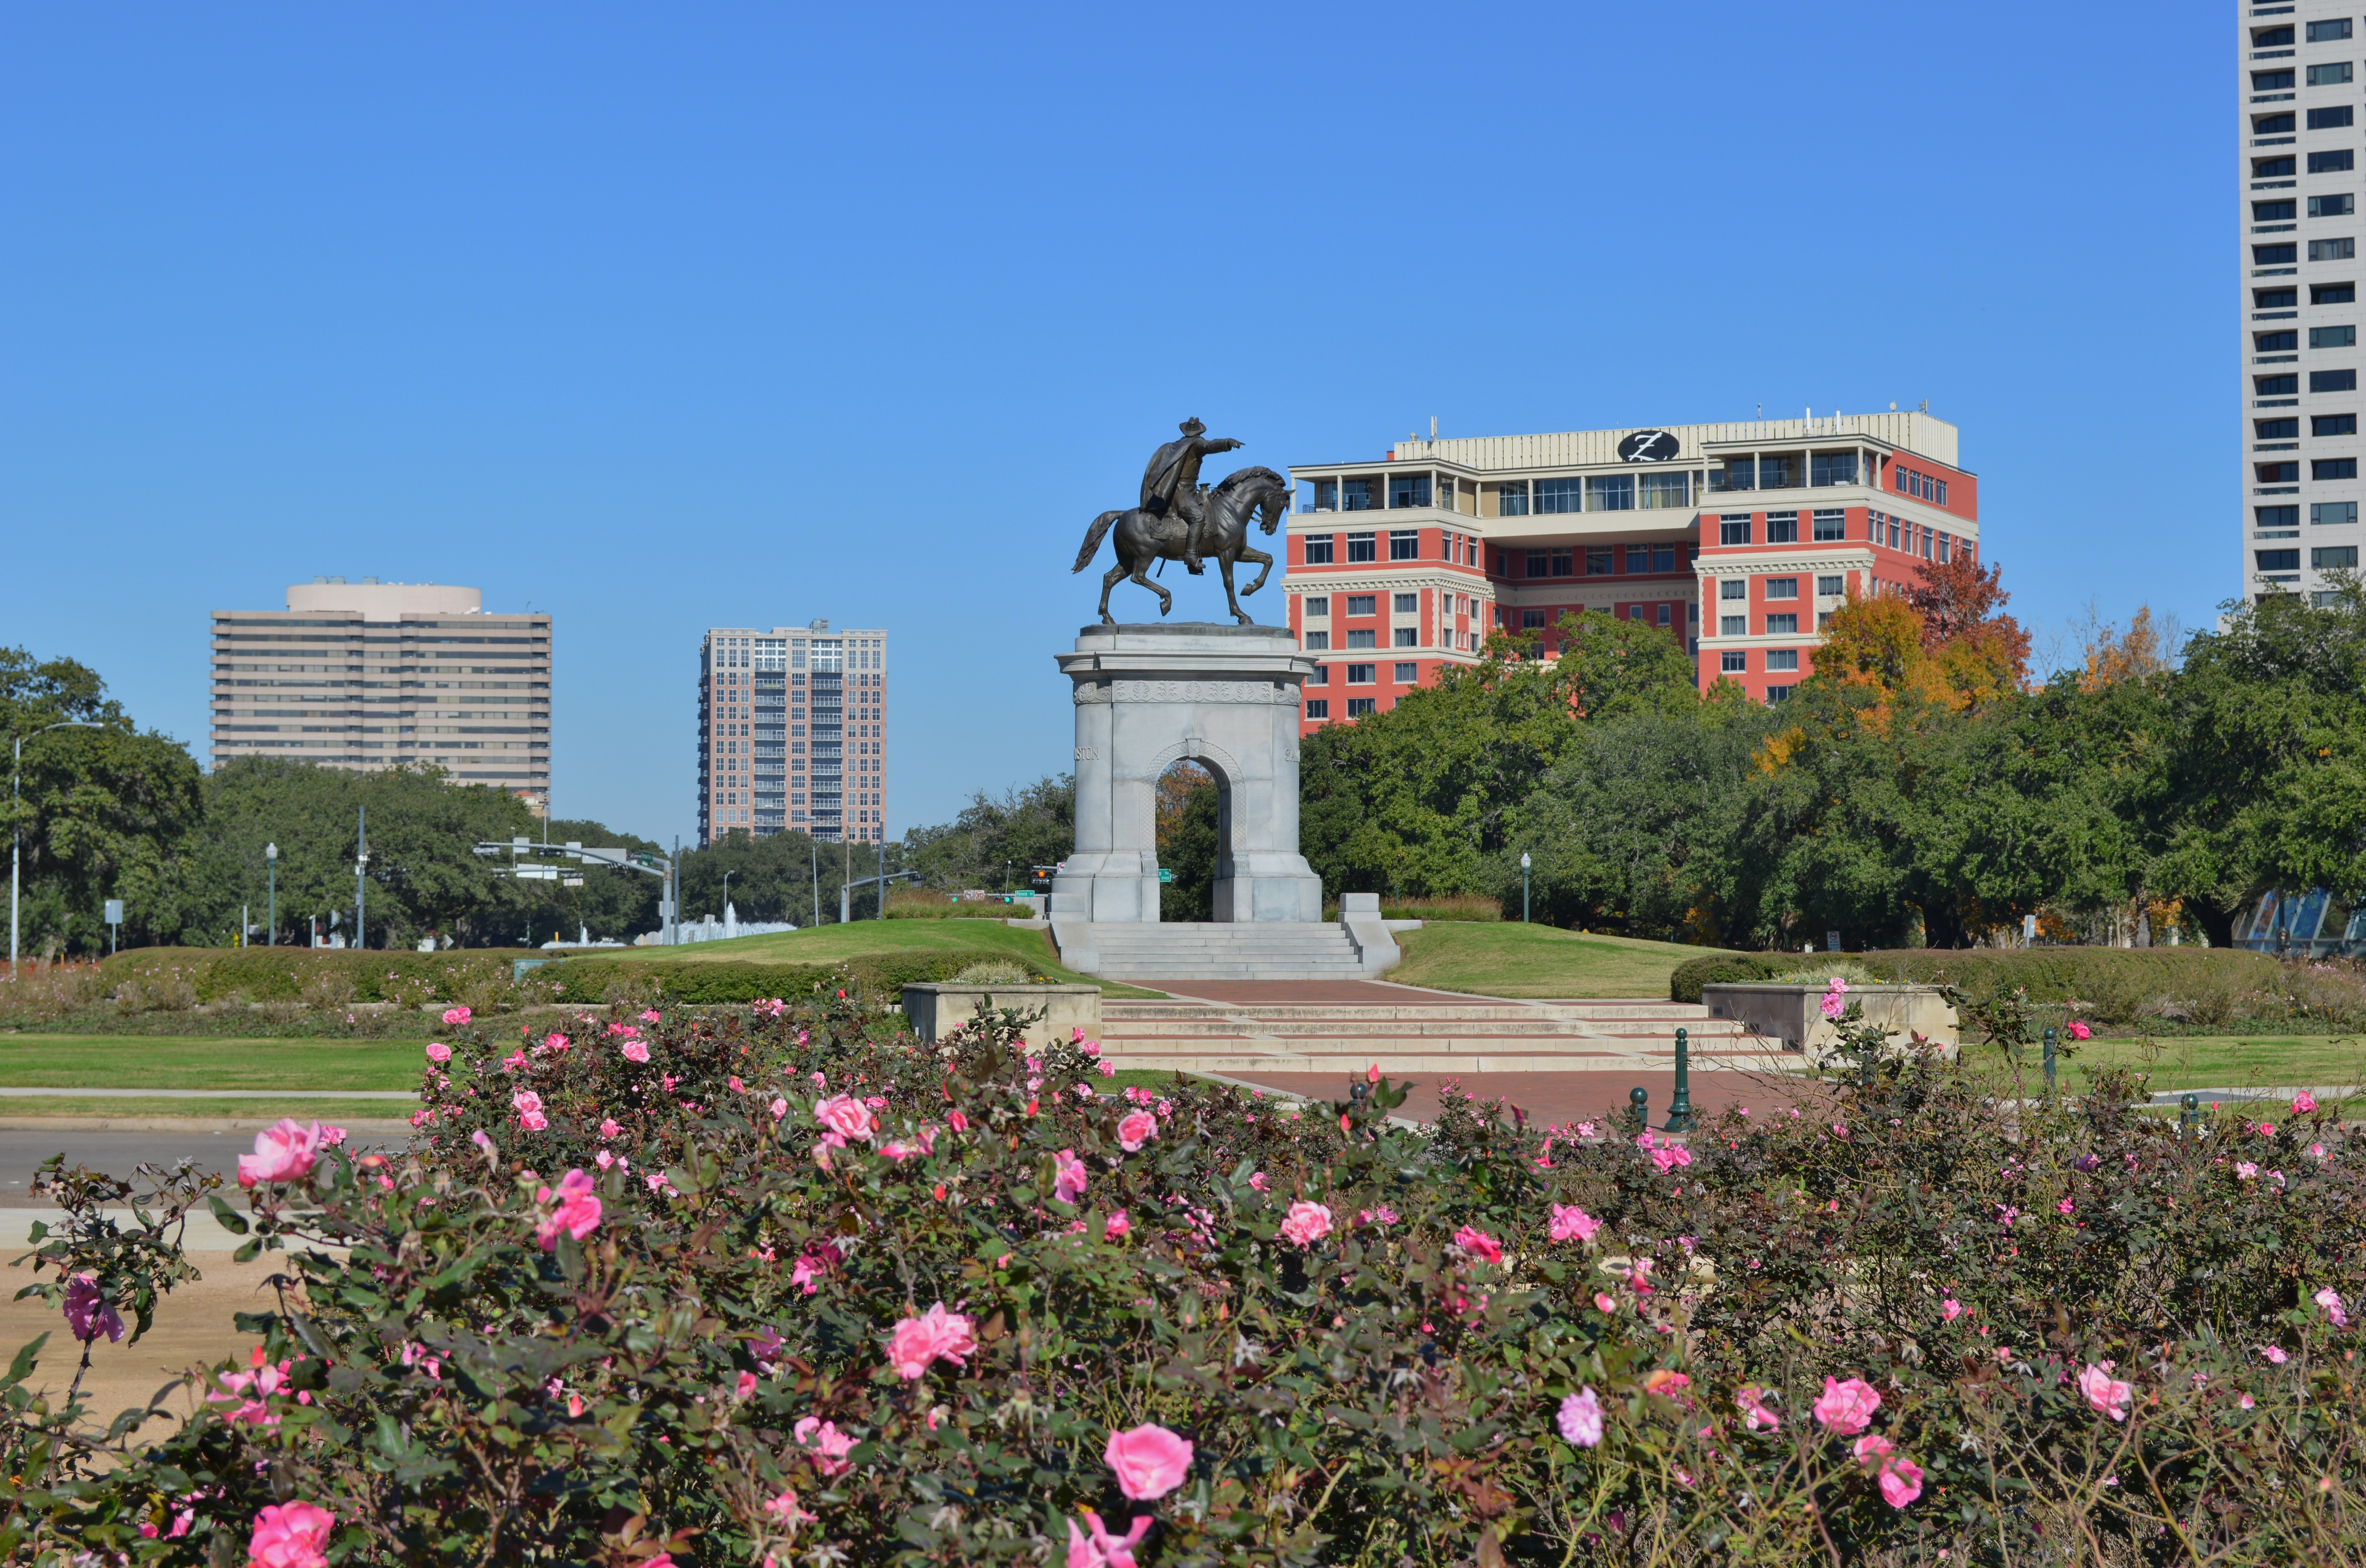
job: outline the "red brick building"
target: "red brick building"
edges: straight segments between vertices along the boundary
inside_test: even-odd
[[[1562,613],[1598,610],[1662,628],[1695,656],[1702,685],[1729,677],[1760,701],[1781,701],[1810,671],[1822,622],[1850,596],[1892,592],[1921,579],[1925,564],[1978,552],[1977,479],[1956,463],[1957,430],[1922,412],[1399,443],[1380,462],[1293,465],[1299,500],[1289,525],[1286,587],[1290,627],[1323,667],[1307,690],[1306,727],[1380,710],[1448,665],[1476,663],[1491,630],[1533,631],[1546,658],[1560,652],[1554,628]]]

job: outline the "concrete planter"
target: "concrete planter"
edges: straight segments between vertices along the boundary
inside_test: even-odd
[[[983,1010],[1014,1008],[1028,1012],[1048,1010],[1044,1018],[1028,1028],[1024,1039],[1035,1047],[1070,1039],[1075,1029],[1083,1028],[1086,1039],[1098,1041],[1101,1033],[1101,993],[1098,986],[1080,984],[985,984],[939,982],[906,984],[902,988],[903,1012],[913,1032],[925,1041],[933,1042],[960,1029]]]
[[[1739,1021],[1753,1033],[1782,1041],[1785,1050],[1819,1054],[1832,1047],[1838,1040],[1838,1027],[1820,1012],[1824,987],[1760,983],[1714,983],[1702,987],[1702,998],[1712,1018]],[[1909,1043],[1910,1031],[1953,1052],[1959,1043],[1958,1021],[1937,987],[1919,985],[1869,985],[1851,987],[1846,999],[1861,1004],[1865,1021],[1884,1026],[1898,1044]]]

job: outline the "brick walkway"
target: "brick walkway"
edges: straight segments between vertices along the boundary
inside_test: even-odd
[[[1369,981],[1347,980],[1234,982],[1214,980],[1159,981],[1156,987],[1175,997],[1233,1006],[1347,1006],[1361,1007],[1425,1005],[1460,1006],[1500,1004],[1504,999]]]
[[[1499,1098],[1519,1107],[1532,1122],[1559,1125],[1627,1111],[1630,1089],[1639,1086],[1650,1091],[1650,1113],[1654,1126],[1663,1120],[1673,1093],[1674,1073],[1644,1070],[1475,1074],[1459,1080],[1461,1089],[1483,1101]],[[1733,1105],[1763,1114],[1797,1104],[1803,1111],[1821,1093],[1818,1086],[1797,1077],[1763,1075],[1736,1070],[1696,1071],[1690,1079],[1695,1111],[1706,1117]],[[1323,1100],[1345,1099],[1348,1080],[1325,1075],[1256,1072],[1224,1075],[1232,1079]],[[1439,1080],[1435,1075],[1414,1075],[1406,1105],[1397,1113],[1426,1121],[1437,1114]]]

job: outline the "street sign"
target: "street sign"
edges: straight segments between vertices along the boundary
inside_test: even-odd
[[[124,901],[120,899],[107,899],[105,904],[105,923],[111,925],[118,925],[124,921]]]
[[[1158,880],[1163,884],[1172,883],[1174,879],[1174,874],[1170,868],[1160,867],[1158,871]]]

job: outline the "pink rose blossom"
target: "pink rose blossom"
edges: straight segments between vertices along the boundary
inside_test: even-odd
[[[1098,1514],[1088,1509],[1081,1511],[1090,1534],[1080,1531],[1075,1520],[1068,1521],[1069,1541],[1065,1568],[1139,1568],[1134,1550],[1154,1522],[1153,1516],[1137,1516],[1132,1519],[1127,1534],[1121,1537],[1110,1535]]]
[[[1118,1210],[1110,1214],[1105,1223],[1104,1240],[1113,1241],[1128,1235],[1131,1230],[1130,1219],[1125,1210]]]
[[[456,1028],[467,1026],[471,1021],[472,1012],[468,1007],[459,1006],[446,1010],[442,1016],[444,1026]]]
[[[548,1054],[562,1053],[569,1048],[571,1043],[564,1033],[554,1032],[546,1035],[540,1048],[539,1054]]]
[[[1128,1153],[1139,1152],[1145,1143],[1157,1134],[1158,1125],[1156,1117],[1145,1111],[1136,1111],[1122,1118],[1118,1124],[1118,1135],[1121,1149]]]
[[[2271,1364],[2282,1366],[2289,1359],[2288,1354],[2278,1346],[2270,1345],[2259,1346],[2259,1354]]]
[[[919,1317],[900,1319],[892,1332],[887,1358],[899,1376],[909,1382],[924,1376],[932,1362],[940,1359],[965,1366],[965,1357],[977,1349],[972,1321],[965,1315],[948,1313],[941,1301]]]
[[[2065,1197],[2056,1205],[2057,1213],[2067,1216],[2074,1213],[2075,1209],[2075,1203],[2071,1199]]]
[[[2020,1213],[2017,1208],[2011,1205],[1996,1204],[2000,1226],[2010,1229]]]
[[[1838,1021],[1845,1010],[1845,995],[1850,988],[1842,976],[1831,976],[1827,992],[1820,1002],[1820,1010],[1828,1020]]]
[[[1111,1430],[1104,1452],[1104,1461],[1114,1472],[1122,1495],[1136,1501],[1154,1501],[1177,1489],[1187,1478],[1194,1455],[1193,1443],[1159,1425],[1146,1424],[1127,1431]]]
[[[855,1445],[855,1440],[837,1428],[834,1424],[811,1416],[799,1418],[793,1428],[793,1438],[812,1456],[816,1470],[824,1476],[834,1476],[844,1472],[851,1467],[844,1457]]]
[[[1359,1211],[1358,1224],[1385,1227],[1397,1223],[1401,1216],[1392,1209],[1384,1204],[1370,1210]]]
[[[1839,1436],[1851,1437],[1866,1429],[1882,1403],[1879,1393],[1861,1379],[1836,1380],[1826,1376],[1823,1392],[1811,1409],[1818,1422]]]
[[[2089,1365],[2077,1380],[2079,1388],[2092,1408],[2107,1415],[2115,1422],[2124,1421],[2134,1392],[2132,1385],[2111,1377],[2112,1362]]]
[[[1579,1392],[1566,1396],[1559,1405],[1556,1423],[1561,1437],[1572,1445],[1590,1448],[1600,1444],[1604,1432],[1604,1414],[1595,1392],[1588,1385]]]
[[[1751,1430],[1775,1430],[1782,1425],[1779,1415],[1763,1403],[1763,1391],[1755,1385],[1744,1385],[1736,1394],[1736,1405],[1742,1412],[1745,1427]]]
[[[1878,1463],[1878,1486],[1885,1499],[1894,1508],[1902,1509],[1921,1495],[1923,1470],[1910,1461],[1895,1455],[1895,1447],[1887,1438],[1869,1435],[1860,1438],[1854,1446],[1855,1458],[1861,1462],[1874,1461]]]
[[[1333,1214],[1326,1205],[1300,1200],[1292,1203],[1279,1229],[1282,1238],[1301,1248],[1309,1247],[1329,1234],[1333,1226]]]
[[[1571,1241],[1590,1242],[1600,1227],[1602,1222],[1586,1214],[1580,1206],[1553,1203],[1551,1207],[1550,1237],[1556,1242]]]
[[[1965,1311],[1961,1303],[1954,1299],[1950,1298],[1943,1301],[1941,1308],[1944,1322],[1951,1322]]]
[[[1501,1245],[1491,1235],[1466,1224],[1459,1229],[1453,1239],[1453,1244],[1476,1259],[1490,1263],[1500,1263],[1502,1259]]]
[[[965,1133],[969,1126],[969,1120],[963,1112],[955,1109],[948,1114],[948,1125],[955,1133]]]
[[[783,1118],[788,1111],[788,1101],[783,1098],[774,1098],[769,1107],[770,1113],[776,1122]]]
[[[2349,1324],[2341,1297],[2334,1289],[2327,1287],[2315,1293],[2311,1300],[2325,1310],[2330,1321],[2337,1329],[2347,1328]]]
[[[849,1139],[869,1139],[875,1130],[876,1124],[869,1111],[855,1097],[840,1094],[816,1102],[813,1109],[817,1122],[828,1131]]]
[[[1597,1292],[1594,1299],[1597,1309],[1606,1314],[1615,1314],[1617,1310],[1617,1303],[1614,1298],[1606,1293]]]
[[[104,1300],[94,1273],[82,1272],[68,1280],[62,1311],[74,1339],[90,1344],[103,1332],[111,1343],[122,1340],[126,1330],[117,1310]]]
[[[642,1021],[651,1024],[655,1024],[660,1022],[660,1016],[658,1010],[653,1008],[643,1011],[639,1016]]]
[[[425,1047],[425,1054],[430,1060],[439,1064],[447,1062],[452,1055],[451,1047],[442,1043],[430,1043]]]
[[[252,1189],[260,1182],[287,1182],[299,1180],[312,1171],[323,1132],[318,1121],[302,1126],[290,1117],[256,1134],[254,1155],[239,1156],[238,1179],[241,1188]]]
[[[636,1063],[646,1064],[650,1060],[649,1049],[646,1043],[638,1040],[630,1040],[621,1047],[621,1054],[627,1059]]]
[[[1269,1191],[1268,1179],[1262,1171],[1253,1172],[1248,1183],[1253,1190],[1261,1192]]]
[[[541,1250],[553,1251],[558,1235],[562,1231],[580,1242],[598,1228],[602,1219],[602,1203],[594,1194],[594,1180],[579,1168],[569,1170],[561,1179],[557,1190],[541,1189],[536,1201],[555,1204],[537,1226],[536,1238]]]
[[[1063,1149],[1054,1160],[1054,1195],[1059,1201],[1074,1204],[1082,1198],[1087,1188],[1087,1168],[1072,1149]]]
[[[2091,1030],[2083,1022],[2073,1021],[2067,1025],[2067,1032],[2071,1040],[2085,1041],[2090,1037]]]
[[[2295,1094],[2292,1103],[2292,1110],[2294,1115],[2304,1115],[2315,1111],[2319,1104],[2306,1089],[2303,1089]]]
[[[2236,1163],[2235,1170],[2239,1180],[2249,1181],[2256,1179],[2259,1168],[2256,1163],[2246,1161]]]
[[[308,1502],[265,1506],[254,1518],[249,1546],[249,1568],[326,1568],[327,1559],[325,1550],[336,1516]]]

